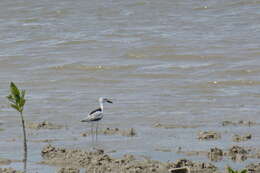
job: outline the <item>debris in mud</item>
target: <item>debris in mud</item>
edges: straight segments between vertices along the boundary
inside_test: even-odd
[[[12,168],[0,168],[0,173],[24,173],[22,171],[18,171]]]
[[[126,173],[135,172],[155,172],[153,173],[167,172],[173,168],[178,168],[186,166],[193,170],[199,171],[201,173],[213,173],[217,168],[213,165],[209,163],[198,163],[190,161],[185,159],[179,160],[176,162],[163,162],[151,160],[150,159],[138,160],[132,155],[125,155],[121,158],[112,158],[101,149],[89,152],[77,149],[72,150],[74,149],[57,148],[50,145],[46,145],[42,150],[42,157],[45,159],[40,163],[45,164],[56,165],[60,166],[60,165],[68,167],[69,166],[79,168],[85,168],[87,172],[122,172]]]
[[[248,172],[249,173],[259,173],[260,171],[260,163],[254,163],[247,165],[246,168]]]
[[[98,131],[98,134],[107,135],[120,135],[130,137],[135,136],[137,135],[136,131],[132,128],[124,130],[120,130],[119,128],[104,128],[106,129],[102,129]],[[91,132],[84,132],[86,133],[82,133],[81,136],[85,136],[83,137],[91,135]]]
[[[232,160],[237,161],[242,161],[246,160],[248,155],[248,151],[243,148],[244,147],[237,146],[233,146],[233,147],[229,149],[228,154],[231,158]]]
[[[224,155],[222,150],[218,148],[214,147],[216,148],[211,148],[209,153],[208,154],[208,158],[212,161],[218,161],[222,160],[223,156]]]
[[[247,121],[241,120],[237,122],[228,121],[224,121],[222,122],[222,126],[227,126],[231,125],[236,126],[250,126],[255,125],[258,123],[251,121]]]
[[[42,121],[44,122],[38,122],[40,123],[34,122],[27,122],[26,125],[27,128],[36,129],[36,130],[43,129],[59,129],[63,127],[62,125],[53,124],[53,123],[46,121]]]
[[[219,133],[211,131],[205,131],[203,132],[199,132],[198,137],[199,140],[216,140],[222,137],[221,136]]]
[[[252,137],[252,135],[251,134],[247,134],[243,136],[236,134],[235,134],[232,139],[234,142],[238,142],[250,140]]]
[[[166,124],[156,123],[152,126],[158,128],[172,129],[175,128],[197,128],[201,126],[199,125],[187,125],[173,124]]]
[[[59,173],[80,173],[80,169],[76,168],[61,168],[56,172]]]

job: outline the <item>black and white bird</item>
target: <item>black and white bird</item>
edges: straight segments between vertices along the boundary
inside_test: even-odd
[[[98,123],[103,117],[104,106],[103,104],[107,102],[107,103],[111,103],[112,104],[113,102],[106,98],[100,97],[99,100],[100,107],[90,112],[86,118],[80,121],[83,122],[91,122],[91,126],[92,140],[93,138],[93,123],[96,122],[96,140],[97,138],[98,127]]]

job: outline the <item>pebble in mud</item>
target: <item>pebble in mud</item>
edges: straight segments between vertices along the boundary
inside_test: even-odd
[[[232,139],[234,142],[238,142],[250,140],[252,137],[252,135],[251,134],[247,134],[243,136],[236,134],[235,134]]]
[[[50,145],[46,145],[42,150],[42,157],[45,159],[40,163],[47,164],[51,165],[60,166],[64,165],[79,168],[85,168],[86,172],[101,172],[99,173],[108,172],[118,173],[125,172],[123,173],[142,172],[152,172],[156,173],[167,172],[173,168],[178,168],[184,166],[188,166],[192,170],[197,170],[201,173],[213,173],[217,169],[214,165],[207,163],[198,163],[183,159],[176,162],[163,162],[151,160],[150,159],[138,160],[132,155],[125,155],[121,158],[112,158],[102,150],[89,151],[89,152],[77,149],[72,150],[74,149],[57,148]]]
[[[205,131],[203,132],[199,132],[198,137],[199,140],[216,140],[222,137],[221,136],[219,133],[211,131]]]
[[[106,129],[102,129],[98,131],[98,134],[107,135],[120,135],[129,137],[136,136],[137,134],[135,129],[133,128],[128,129],[124,130],[122,130],[118,128],[104,128]],[[81,136],[85,136],[83,137],[91,135],[91,132],[84,132],[86,133],[82,133]]]

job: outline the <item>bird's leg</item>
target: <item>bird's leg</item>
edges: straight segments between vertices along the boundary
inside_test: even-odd
[[[98,122],[97,120],[96,129],[96,142],[97,140],[98,136],[97,138],[98,134]]]
[[[93,122],[91,122],[91,131],[92,143],[93,145],[94,140],[93,127]]]

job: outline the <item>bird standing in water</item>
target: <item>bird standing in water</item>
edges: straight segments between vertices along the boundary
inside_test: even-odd
[[[98,123],[103,117],[103,112],[104,108],[103,104],[106,103],[110,103],[112,104],[113,102],[106,98],[100,97],[99,100],[100,107],[90,112],[86,118],[86,119],[81,120],[81,122],[89,122],[91,123],[91,127],[92,141],[94,137],[93,131],[93,127],[95,121],[96,123],[96,141],[97,139],[98,127]]]

